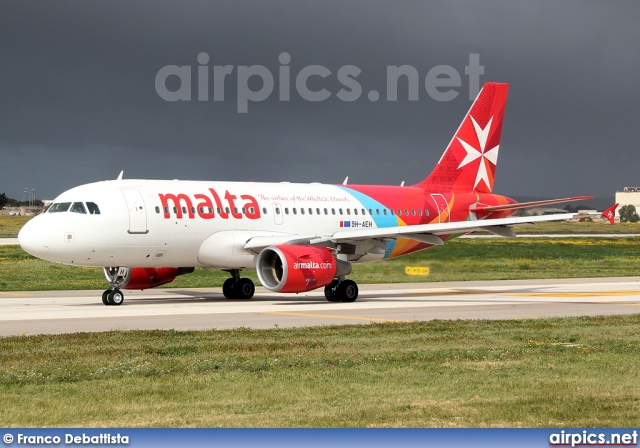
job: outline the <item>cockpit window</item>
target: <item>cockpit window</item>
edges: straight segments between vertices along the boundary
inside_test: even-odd
[[[68,211],[71,204],[70,202],[66,202],[64,203],[55,203],[48,209],[48,213],[50,213],[67,212]]]
[[[70,211],[74,213],[86,214],[86,210],[83,203],[81,202],[74,202],[72,206],[71,207]]]
[[[86,204],[89,211],[89,214],[100,214],[100,210],[98,206],[93,202],[87,202]]]

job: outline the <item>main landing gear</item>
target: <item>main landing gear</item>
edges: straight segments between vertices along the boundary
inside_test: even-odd
[[[224,296],[228,299],[240,299],[247,300],[252,298],[255,292],[255,286],[251,279],[245,278],[240,278],[240,270],[236,269],[227,271],[232,275],[232,278],[227,279],[224,283],[222,288]]]
[[[327,300],[331,302],[354,302],[358,296],[358,288],[357,283],[351,280],[347,280],[342,277],[342,280],[333,280],[329,285],[325,286],[324,292]]]

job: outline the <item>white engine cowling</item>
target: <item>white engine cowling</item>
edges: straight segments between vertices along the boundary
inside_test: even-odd
[[[331,250],[325,247],[316,247],[300,245],[290,245],[271,246],[262,250],[258,256],[256,264],[257,275],[262,285],[271,291],[285,293],[295,293],[308,291],[328,285],[334,278],[347,275],[351,272],[351,264],[345,261],[336,259]]]

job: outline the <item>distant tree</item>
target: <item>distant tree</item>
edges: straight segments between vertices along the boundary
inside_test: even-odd
[[[624,205],[619,210],[620,222],[629,222],[636,223],[640,221],[640,217],[637,213],[634,205]]]
[[[590,210],[594,208],[588,205],[581,204],[576,206],[572,205],[567,205],[563,208],[569,213],[577,213],[581,210]]]
[[[0,209],[2,209],[8,201],[8,198],[7,198],[5,193],[1,193],[3,194],[0,194]]]

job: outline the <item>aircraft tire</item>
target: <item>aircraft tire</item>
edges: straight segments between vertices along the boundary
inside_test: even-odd
[[[233,279],[229,278],[224,282],[222,287],[223,295],[228,299],[235,299],[236,297],[234,289],[235,283]]]
[[[110,304],[108,298],[108,294],[112,291],[110,290],[105,290],[102,294],[102,301],[104,305],[109,306]]]
[[[117,306],[121,305],[124,301],[124,294],[118,289],[116,288],[108,292],[107,299],[110,305],[113,305]]]
[[[248,300],[252,298],[255,292],[255,286],[251,279],[245,278],[241,278],[234,286],[234,291],[237,298],[245,300]]]
[[[337,295],[337,288],[339,283],[338,280],[333,280],[331,283],[325,286],[324,291],[325,297],[328,301],[333,302],[340,302],[340,300]]]
[[[349,280],[343,280],[338,286],[336,291],[336,295],[340,300],[342,302],[353,302],[357,299],[358,295],[358,287],[355,281]]]

